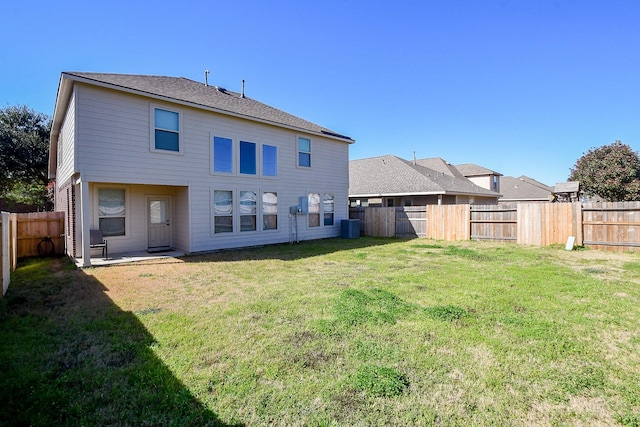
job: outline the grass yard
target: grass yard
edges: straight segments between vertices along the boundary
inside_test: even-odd
[[[0,425],[129,425],[314,426],[393,425],[640,426],[640,256],[486,243],[363,238],[351,240],[334,239],[92,269],[76,270],[64,259],[27,260],[15,271],[6,297],[0,301]]]

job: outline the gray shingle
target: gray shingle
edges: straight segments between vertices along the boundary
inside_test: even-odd
[[[218,111],[274,124],[327,135],[353,142],[351,138],[305,120],[250,98],[244,97],[239,93],[179,77],[79,72],[64,72],[63,75],[76,80],[82,79],[111,87],[167,99],[211,109]]]
[[[500,180],[500,191],[503,196],[500,200],[503,201],[509,200],[536,201],[536,200],[543,201],[548,200],[553,192],[553,188],[546,185],[526,176],[521,176],[517,178],[509,176],[503,176]]]
[[[478,186],[467,179],[449,175],[391,155],[349,161],[350,186],[349,195],[362,195],[377,196],[407,194],[452,194],[497,197],[496,193]]]

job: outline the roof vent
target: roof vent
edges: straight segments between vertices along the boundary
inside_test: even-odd
[[[208,76],[210,72],[209,70],[205,70],[204,72],[205,80],[205,86],[208,86]]]
[[[227,93],[226,89],[218,86],[215,86],[215,89],[219,92],[226,94]]]

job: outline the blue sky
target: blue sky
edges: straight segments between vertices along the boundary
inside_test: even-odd
[[[316,1],[155,1],[24,1],[8,0],[0,6],[0,107],[22,104],[52,116],[61,71],[86,71],[180,76],[204,82],[204,69],[210,70],[209,83],[240,91],[242,79],[246,79],[246,95],[356,139],[350,150],[350,159],[392,154],[405,158],[441,157],[454,164],[475,163],[511,176],[526,175],[550,185],[566,180],[575,161],[587,150],[620,140],[636,150],[640,147],[640,1],[453,0],[391,1],[330,0]]]

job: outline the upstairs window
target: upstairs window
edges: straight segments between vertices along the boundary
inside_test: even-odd
[[[213,172],[228,173],[233,173],[233,144],[231,139],[219,137],[213,137]]]
[[[243,174],[256,175],[257,161],[256,144],[251,142],[240,141],[240,173]]]
[[[156,150],[161,150],[175,152],[180,152],[180,116],[178,112],[158,108],[154,108],[154,143],[153,148]]]
[[[311,167],[311,142],[308,138],[298,137],[298,167]]]
[[[268,176],[273,177],[277,176],[277,147],[264,144],[266,145],[262,145],[262,176]]]

